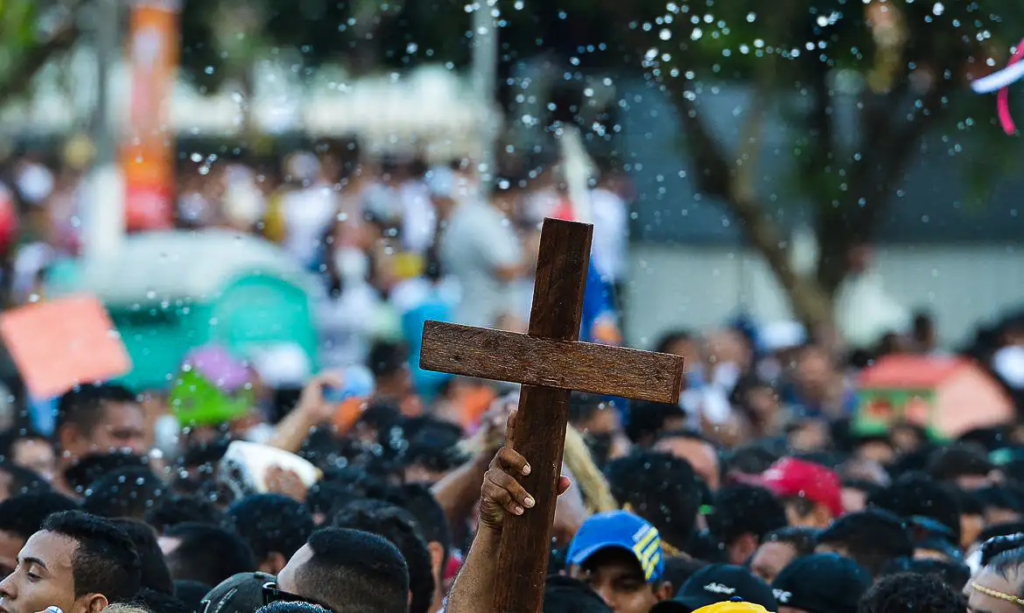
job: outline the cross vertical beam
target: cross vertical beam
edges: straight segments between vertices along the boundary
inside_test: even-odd
[[[549,219],[543,225],[530,323],[527,335],[428,321],[424,328],[420,364],[423,369],[522,383],[516,427],[510,445],[530,462],[533,471],[520,482],[536,499],[536,506],[522,516],[509,517],[503,530],[497,564],[499,576],[491,610],[496,613],[540,613],[550,551],[550,533],[556,505],[556,490],[561,468],[571,389],[675,404],[680,397],[683,375],[682,357],[578,342],[589,261],[592,225]]]
[[[510,445],[531,463],[531,474],[521,478],[522,484],[535,498],[536,506],[527,513],[507,523],[502,532],[494,610],[499,613],[540,613],[551,546],[551,529],[557,500],[556,489],[560,475],[571,390],[525,385],[521,391],[514,438]],[[592,236],[592,225],[558,221],[545,220],[542,231],[528,335],[537,338],[577,341],[579,337]]]

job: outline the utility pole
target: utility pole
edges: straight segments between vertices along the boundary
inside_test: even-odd
[[[489,120],[481,122],[479,138],[480,156],[479,161],[481,186],[486,192],[496,175],[495,160],[496,126],[489,121],[490,111],[494,104],[497,90],[498,34],[495,15],[497,0],[478,0],[472,23],[474,44],[472,62],[472,84],[482,115]]]
[[[97,97],[91,120],[91,136],[96,149],[94,164],[87,183],[88,196],[84,202],[82,235],[84,255],[88,258],[106,257],[116,252],[124,232],[124,187],[118,165],[117,126],[114,125],[111,104],[111,81],[112,67],[121,63],[120,26],[119,0],[98,0],[94,5],[92,29],[96,61]]]

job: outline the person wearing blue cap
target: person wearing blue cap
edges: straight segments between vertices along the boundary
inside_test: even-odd
[[[662,580],[664,561],[660,535],[654,526],[637,516],[624,511],[611,511],[590,516],[582,525],[569,546],[567,560],[571,576],[585,581],[598,593],[615,613],[647,613],[659,602],[671,596],[672,586]]]

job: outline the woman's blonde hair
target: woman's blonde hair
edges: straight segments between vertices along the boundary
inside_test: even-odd
[[[109,604],[104,610],[104,613],[151,613],[149,610],[142,606],[137,604],[123,603]]]
[[[581,434],[573,426],[568,426],[566,431],[563,462],[576,481],[588,510],[592,513],[616,510],[620,507],[611,494],[608,484],[595,462]],[[460,445],[461,451],[468,454],[495,453],[504,443],[503,439],[492,430],[489,439],[485,440],[482,431],[476,436],[464,441]]]

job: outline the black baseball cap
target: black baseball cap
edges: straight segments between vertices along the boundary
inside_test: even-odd
[[[222,582],[212,589],[200,603],[198,613],[251,613],[264,605],[263,587],[266,583],[275,581],[275,576],[264,573],[257,572],[237,573]]]
[[[798,558],[783,569],[772,584],[775,598],[780,605],[800,609],[809,613],[857,613],[857,606],[861,597],[872,584],[872,576],[867,570],[852,560],[832,553],[810,555]]]
[[[760,605],[773,612],[778,608],[770,586],[762,580],[740,566],[721,564],[714,564],[700,569],[689,578],[672,600],[659,603],[652,608],[650,613],[691,613],[700,608],[721,602],[737,600]]]

